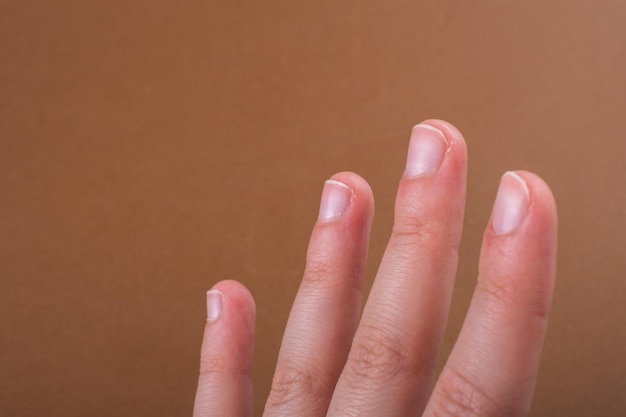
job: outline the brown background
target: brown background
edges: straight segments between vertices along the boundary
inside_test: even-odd
[[[205,310],[204,291],[220,279],[234,278],[247,284],[258,304],[255,401],[260,414],[285,323],[298,283],[323,181],[338,170],[354,170],[369,180],[378,199],[368,278],[368,288],[391,228],[393,199],[412,125],[428,117],[444,118],[456,124],[467,137],[470,154],[467,218],[452,314],[443,354],[448,354],[462,321],[475,280],[479,245],[501,172],[511,168],[539,172],[551,185],[559,203],[560,241],[558,284],[532,416],[626,416],[625,303],[626,236],[623,114],[626,107],[626,7],[622,1],[283,1],[63,1],[3,0],[0,4],[0,406],[1,416],[183,416],[191,413]]]

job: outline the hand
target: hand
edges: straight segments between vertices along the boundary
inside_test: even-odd
[[[439,378],[435,382],[435,367],[447,317],[456,270],[465,201],[467,153],[463,135],[449,123],[430,119],[413,128],[404,175],[398,189],[393,230],[362,316],[359,318],[361,291],[374,204],[371,189],[363,179],[352,173],[338,173],[325,183],[318,219],[309,244],[304,275],[285,332],[269,399],[265,408],[264,417],[383,416],[521,416],[527,414],[534,388],[554,283],[556,247],[556,207],[550,190],[540,178],[528,172],[508,172],[502,177],[482,245],[476,289],[460,336]],[[239,283],[224,280],[207,293],[208,315],[201,351],[201,367],[193,416],[252,417],[250,372],[252,359],[255,306],[250,293]]]

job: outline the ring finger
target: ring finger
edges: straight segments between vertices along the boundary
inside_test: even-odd
[[[324,186],[318,221],[313,231],[309,245],[304,276],[289,318],[264,416],[269,417],[291,415],[302,417],[319,417],[325,415],[336,382],[347,357],[353,335],[357,325],[361,294],[361,287],[367,254],[370,226],[373,214],[373,199],[370,187],[363,179],[352,173],[345,172],[333,176]]]

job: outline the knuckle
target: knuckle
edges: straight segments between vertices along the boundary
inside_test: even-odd
[[[200,363],[200,375],[206,375],[219,374],[225,372],[225,365],[224,361],[219,358],[212,356],[208,356],[206,357],[202,357]]]
[[[487,298],[492,301],[488,304],[494,315],[498,316],[501,315],[503,310],[513,307],[517,307],[523,310],[533,319],[537,319],[539,323],[547,321],[550,306],[549,297],[544,296],[544,289],[539,289],[534,293],[528,294],[528,290],[521,287],[522,283],[513,276],[502,276],[496,277],[487,275],[478,281],[477,289],[485,294]]]
[[[408,218],[403,217],[395,219],[392,229],[392,236],[399,240],[399,243],[413,243],[418,244],[428,240],[433,234],[432,225],[422,221],[417,218],[408,219]]]
[[[498,404],[492,399],[475,379],[458,370],[449,369],[441,376],[438,392],[434,399],[434,417],[483,417],[493,415],[509,415],[503,413]]]
[[[514,287],[507,282],[502,282],[492,277],[486,277],[485,279],[479,280],[477,288],[485,294],[488,298],[493,300],[499,305],[505,306],[517,302],[516,291]]]
[[[319,373],[306,368],[290,365],[287,365],[277,368],[272,384],[271,390],[266,405],[267,409],[283,407],[289,404],[310,404],[330,396],[331,385],[328,379]]]
[[[459,237],[446,227],[442,227],[436,223],[424,222],[418,219],[410,219],[402,218],[395,221],[392,228],[392,232],[389,244],[395,250],[401,253],[405,253],[409,256],[414,256],[416,249],[423,247],[428,247],[439,246],[454,253],[458,253],[460,241]]]
[[[328,256],[316,256],[307,260],[303,278],[303,283],[314,286],[317,286],[328,281],[328,277],[332,275],[335,268],[334,264]]]
[[[408,376],[423,373],[424,364],[416,358],[417,351],[408,344],[405,337],[393,336],[389,333],[376,328],[369,327],[364,330],[362,335],[355,338],[347,365],[348,369],[347,375],[350,379],[350,384],[354,386],[360,386],[366,383],[383,383],[401,376]]]

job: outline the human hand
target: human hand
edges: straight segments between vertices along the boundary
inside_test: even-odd
[[[444,121],[428,120],[413,128],[406,166],[396,197],[394,226],[363,314],[359,319],[361,291],[374,204],[371,189],[363,179],[352,173],[338,173],[324,185],[319,216],[310,240],[304,276],[287,324],[270,395],[264,411],[264,417],[380,416],[522,416],[529,412],[554,284],[556,248],[556,207],[550,190],[538,176],[521,170],[503,175],[489,222],[484,233],[477,284],[461,334],[439,378],[435,382],[435,366],[447,317],[456,270],[465,201],[467,153],[464,139],[458,130]],[[255,307],[250,293],[238,282],[222,281],[207,293],[208,316],[201,351],[201,367],[193,416],[252,417],[251,376]]]

